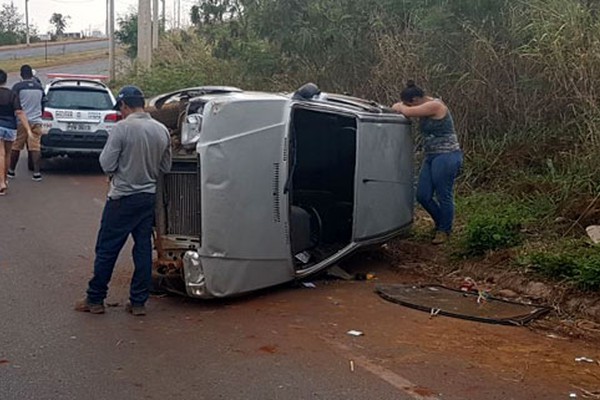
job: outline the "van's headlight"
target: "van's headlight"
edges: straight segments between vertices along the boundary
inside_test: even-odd
[[[205,277],[200,258],[200,255],[195,251],[189,250],[184,254],[183,261],[184,266],[185,280],[187,284],[191,284],[195,286],[204,284]]]
[[[201,114],[189,114],[185,119],[182,125],[181,132],[181,144],[187,147],[188,146],[193,147],[200,137],[200,133],[202,126],[202,118],[203,118]]]

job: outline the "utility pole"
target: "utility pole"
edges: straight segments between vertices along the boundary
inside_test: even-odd
[[[172,22],[171,24],[174,31],[175,30],[177,29],[177,0],[174,0],[173,3],[173,7]]]
[[[26,32],[26,45],[29,46],[30,44],[30,36],[29,21],[28,4],[29,0],[25,0],[25,12]]]
[[[158,48],[159,36],[159,11],[158,4],[159,4],[158,0],[153,0],[152,14],[153,18],[152,29],[152,50],[154,50]]]
[[[166,9],[165,0],[162,0],[162,29],[166,31]]]
[[[115,19],[114,8],[114,0],[108,0],[107,5],[107,34],[109,42],[109,77],[111,81],[114,81],[116,77],[115,58],[115,48],[114,23]]]
[[[110,10],[110,0],[106,0],[106,11],[105,30],[105,34],[108,39],[109,35],[109,24],[108,22],[110,17],[109,12],[110,14],[109,8]]]
[[[141,66],[148,69],[151,66],[152,54],[151,40],[152,36],[152,29],[151,23],[152,19],[151,12],[151,5],[150,0],[138,0],[138,60]]]

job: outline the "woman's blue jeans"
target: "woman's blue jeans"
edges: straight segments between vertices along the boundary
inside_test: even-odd
[[[94,276],[89,282],[87,293],[87,302],[94,304],[102,304],[107,295],[108,287],[119,254],[130,234],[132,235],[134,242],[132,253],[135,268],[130,287],[130,301],[132,305],[144,305],[148,298],[151,284],[152,262],[152,232],[154,220],[155,200],[155,194],[141,193],[106,201],[96,244],[96,256],[94,264]]]
[[[448,233],[452,230],[454,215],[454,182],[462,167],[463,161],[463,152],[459,150],[450,153],[428,154],[424,159],[420,173],[417,190],[417,200],[430,215],[434,221],[436,230]]]

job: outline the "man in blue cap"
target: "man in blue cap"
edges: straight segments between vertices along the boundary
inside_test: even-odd
[[[171,155],[170,136],[167,128],[144,111],[144,96],[141,90],[134,86],[124,86],[118,94],[115,108],[120,111],[124,119],[114,126],[99,159],[102,168],[110,179],[110,186],[97,239],[93,278],[89,281],[86,298],[76,303],[75,310],[80,311],[101,314],[105,312],[104,301],[107,295],[108,287],[117,258],[129,235],[133,237],[134,245],[132,254],[135,268],[130,287],[130,294],[126,309],[135,316],[141,316],[146,314],[145,304],[148,299],[151,282],[152,258],[152,234],[155,207],[156,183],[160,173],[169,172],[171,165]]]

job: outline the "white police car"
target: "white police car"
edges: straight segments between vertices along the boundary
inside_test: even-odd
[[[108,77],[101,75],[47,74],[50,81],[45,87],[46,101],[42,118],[43,134],[41,144],[42,157],[46,158],[63,155],[74,156],[98,156],[102,150],[113,126],[122,117],[113,108],[116,100],[107,85],[102,82]]]

